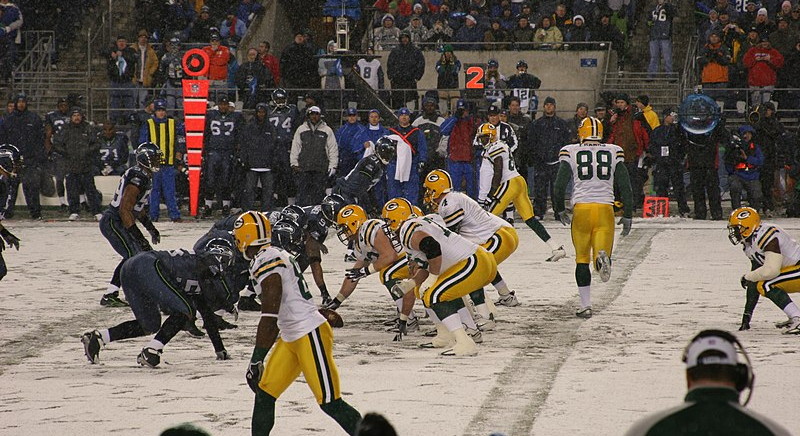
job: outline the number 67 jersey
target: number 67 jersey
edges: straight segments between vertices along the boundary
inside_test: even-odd
[[[589,203],[614,204],[614,173],[617,163],[624,161],[624,153],[621,147],[613,144],[593,143],[584,143],[582,144],[572,144],[562,147],[559,156],[559,161],[567,162],[571,168],[573,179],[573,189],[570,204]]]

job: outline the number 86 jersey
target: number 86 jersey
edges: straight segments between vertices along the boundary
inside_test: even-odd
[[[617,163],[624,162],[624,153],[621,147],[613,144],[593,143],[585,143],[583,144],[572,144],[562,147],[559,156],[559,161],[566,162],[570,165],[573,178],[573,190],[571,198],[572,205],[580,203],[591,203],[614,204],[614,173]]]

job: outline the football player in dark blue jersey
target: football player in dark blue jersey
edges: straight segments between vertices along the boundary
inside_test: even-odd
[[[2,221],[5,217],[5,213],[12,199],[11,192],[11,185],[16,189],[17,183],[10,183],[12,179],[16,179],[16,172],[20,164],[20,159],[19,154],[15,154],[11,151],[0,146],[0,281],[7,273],[7,268],[2,253],[6,244],[10,247],[14,246],[18,251],[20,239],[15,236],[7,229],[2,225]]]
[[[369,213],[376,215],[380,213],[379,206],[374,203],[371,189],[384,177],[388,163],[396,158],[397,142],[389,137],[382,137],[375,144],[375,152],[367,157],[362,158],[348,174],[336,180],[336,185],[332,192],[341,195],[344,199],[346,204],[357,204],[362,207]]]
[[[235,112],[235,108],[228,100],[227,95],[221,95],[218,99],[218,109],[209,111],[206,118],[203,153],[203,175],[202,179],[205,201],[201,213],[203,217],[210,217],[217,198],[221,203],[222,216],[226,216],[230,214],[232,189],[231,181],[234,177],[234,156],[239,148],[238,139],[240,131],[244,124],[244,119],[240,113]]]
[[[52,140],[54,135],[60,131],[69,121],[70,115],[69,110],[70,106],[67,98],[63,97],[58,99],[56,110],[48,112],[45,116],[44,122],[45,132],[45,147],[48,152],[48,171],[54,176],[56,181],[57,195],[59,199],[62,211],[66,211],[68,205],[65,193],[65,184],[66,172],[64,158],[61,154],[54,152]],[[85,196],[82,192],[81,197]]]
[[[100,231],[117,253],[121,255],[122,259],[115,269],[106,294],[102,298],[100,303],[104,306],[115,307],[127,306],[127,303],[119,298],[119,290],[121,285],[120,274],[122,266],[125,261],[139,252],[153,250],[136,224],[137,218],[150,234],[152,243],[157,245],[160,241],[160,234],[149,218],[146,208],[150,195],[152,174],[158,171],[162,157],[159,147],[152,143],[142,143],[136,149],[136,165],[128,169],[121,178],[111,202],[100,220]]]
[[[155,337],[143,348],[136,361],[142,366],[155,367],[159,364],[163,348],[183,327],[187,321],[193,320],[196,312],[200,312],[218,360],[226,360],[230,358],[224,347],[214,315],[215,310],[223,309],[236,314],[230,289],[226,286],[223,273],[233,263],[235,247],[228,239],[216,238],[207,242],[201,255],[184,250],[162,251],[151,251],[140,253],[125,262],[121,274],[123,291],[136,318],[107,329],[85,332],[81,338],[87,359],[92,363],[98,363],[100,350],[104,345],[117,340],[139,337],[155,333]],[[168,314],[167,319],[161,324],[161,310]]]
[[[315,283],[319,289],[323,300],[323,304],[327,304],[331,299],[324,280],[323,270],[321,266],[322,255],[328,253],[328,249],[324,243],[327,237],[330,223],[324,216],[320,205],[303,207],[291,205],[283,209],[279,219],[296,223],[303,231],[304,250],[300,251],[296,260],[302,272],[310,267]]]
[[[288,103],[288,95],[285,90],[278,88],[272,92],[272,102],[268,114],[268,120],[276,127],[276,134],[274,163],[274,187],[278,200],[278,204],[294,204],[296,193],[296,186],[294,176],[290,166],[290,153],[293,136],[297,127],[302,121],[296,105]]]
[[[127,168],[130,156],[128,137],[122,132],[117,129],[113,121],[107,119],[103,125],[102,131],[97,135],[100,143],[100,161],[99,170],[102,175],[122,175]]]

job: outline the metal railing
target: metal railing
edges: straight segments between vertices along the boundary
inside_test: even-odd
[[[535,42],[466,42],[451,41],[447,42],[418,42],[412,43],[421,50],[432,51],[440,51],[446,45],[452,46],[454,50],[459,51],[543,51],[581,51],[598,50],[605,51],[611,49],[611,42],[607,41],[592,41],[549,43]],[[375,51],[388,51],[400,44],[394,43],[389,47],[374,47]]]
[[[681,84],[682,88],[681,95],[681,99],[690,93],[696,84],[698,75],[697,72],[697,59],[698,39],[698,35],[691,35],[684,62],[684,67],[681,78]]]
[[[52,65],[52,59],[55,48],[55,31],[24,31],[22,34],[22,40],[24,44],[25,55],[15,68],[13,73],[24,72],[28,72],[49,71]]]

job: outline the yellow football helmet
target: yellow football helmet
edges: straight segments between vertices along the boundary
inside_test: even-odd
[[[354,204],[351,204],[341,208],[336,217],[337,235],[340,241],[346,245],[349,243],[349,238],[356,235],[361,225],[368,219],[367,214],[362,207]]]
[[[732,211],[728,221],[729,240],[732,244],[736,245],[742,242],[746,239],[750,237],[761,224],[761,219],[759,214],[754,208],[748,207],[741,207]]]
[[[445,170],[436,169],[428,173],[423,184],[425,191],[423,199],[424,204],[432,211],[435,212],[438,208],[438,204],[436,201],[442,194],[451,192],[452,188],[452,180],[450,176]]]
[[[234,227],[232,232],[238,249],[243,254],[246,259],[250,260],[246,253],[248,247],[254,246],[269,245],[271,242],[271,225],[266,215],[260,212],[253,211],[249,211],[241,214],[234,223]]]
[[[413,214],[419,217],[419,216],[423,216],[425,215],[421,208],[415,205],[412,205],[412,210]]]
[[[404,221],[415,216],[414,207],[406,198],[398,197],[388,201],[383,207],[381,216],[393,232],[397,232]]]
[[[479,126],[476,136],[479,142],[485,147],[486,147],[498,140],[498,132],[497,127],[490,123],[484,123]]]
[[[589,140],[594,141],[601,141],[603,137],[603,126],[602,121],[594,117],[585,117],[582,121],[578,129],[578,136],[581,142]]]

